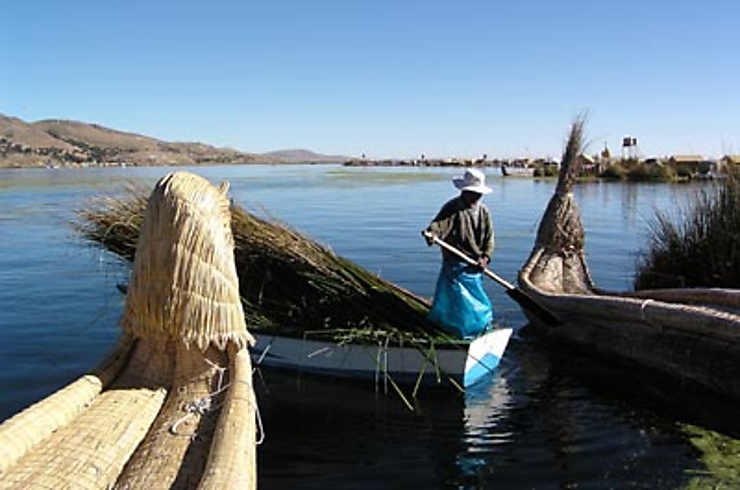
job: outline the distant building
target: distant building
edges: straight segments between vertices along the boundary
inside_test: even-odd
[[[600,156],[601,160],[608,165],[611,161],[611,153],[606,143],[604,145],[604,149],[601,151]]]
[[[679,171],[687,172],[696,177],[711,177],[717,174],[719,170],[719,166],[717,162],[708,160],[700,155],[673,155],[668,159],[668,163]]]
[[[721,163],[725,165],[740,165],[740,155],[724,155],[720,160]]]
[[[637,138],[630,136],[625,136],[622,141],[622,160],[637,160],[639,154],[638,147],[638,143]]]
[[[704,157],[700,155],[673,155],[669,157],[668,162],[673,165],[680,165],[697,166],[701,163],[705,161]]]
[[[593,174],[598,175],[604,170],[602,164],[593,157],[585,154],[581,154],[579,158],[580,158],[581,166],[583,173],[589,174]]]

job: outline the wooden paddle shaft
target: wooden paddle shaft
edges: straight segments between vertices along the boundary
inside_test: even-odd
[[[433,240],[433,242],[462,259],[462,260],[471,265],[478,266],[478,262],[456,248],[442,240],[428,231],[422,231],[422,235]],[[489,277],[508,289],[514,289],[516,287],[487,268],[483,268],[482,272]]]

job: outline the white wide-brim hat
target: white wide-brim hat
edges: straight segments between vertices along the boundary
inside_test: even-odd
[[[483,194],[487,194],[493,191],[491,188],[485,185],[485,175],[479,169],[471,168],[466,170],[463,176],[453,178],[452,181],[456,188],[462,191],[468,191]]]

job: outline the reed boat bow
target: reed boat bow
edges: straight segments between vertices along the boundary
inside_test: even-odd
[[[152,489],[178,488],[187,489],[256,488],[256,424],[251,362],[247,346],[254,341],[247,331],[239,296],[226,187],[217,188],[198,176],[184,172],[176,172],[161,179],[150,196],[137,248],[132,278],[120,323],[123,333],[117,345],[100,367],[0,424],[0,488],[109,489],[143,488]]]
[[[540,223],[534,246],[518,277],[520,288],[539,302],[563,322],[555,327],[544,324],[535,316],[523,311],[530,321],[530,329],[540,333],[546,338],[568,344],[599,357],[615,359],[628,369],[650,371],[658,376],[734,399],[740,399],[740,290],[703,288],[626,292],[607,292],[596,287],[592,281],[585,255],[585,234],[573,189],[580,162],[583,132],[583,119],[574,122],[564,153],[558,183]]]

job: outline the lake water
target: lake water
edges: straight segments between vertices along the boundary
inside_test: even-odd
[[[372,387],[265,373],[256,380],[266,439],[258,449],[259,487],[266,488],[681,488],[728,481],[722,468],[737,472],[736,454],[715,456],[711,466],[693,441],[696,430],[716,429],[726,436],[736,435],[734,422],[718,424],[721,409],[664,402],[609,368],[555,352],[516,334],[496,377],[467,394],[423,395],[411,412],[395,394],[376,393]],[[93,368],[116,341],[123,299],[114,286],[127,280],[128,268],[106,252],[81,240],[70,225],[91,196],[117,192],[128,179],[151,185],[171,169],[157,168],[6,170],[0,172],[0,237],[0,421]],[[349,168],[333,165],[211,167],[191,169],[216,183],[230,181],[230,196],[253,212],[282,221],[365,268],[422,296],[431,297],[439,265],[439,251],[427,247],[420,233],[445,200],[457,194],[449,179],[461,171],[447,168]],[[682,208],[695,190],[687,185],[596,183],[577,186],[576,193],[587,232],[587,253],[594,280],[602,288],[619,290],[631,287],[636,251],[646,243],[647,223],[656,211]],[[532,246],[537,224],[554,189],[554,181],[500,177],[490,168],[488,181],[495,191],[484,199],[494,218],[496,247],[491,269],[513,282]],[[486,283],[500,321],[519,330],[526,320],[497,283]]]

